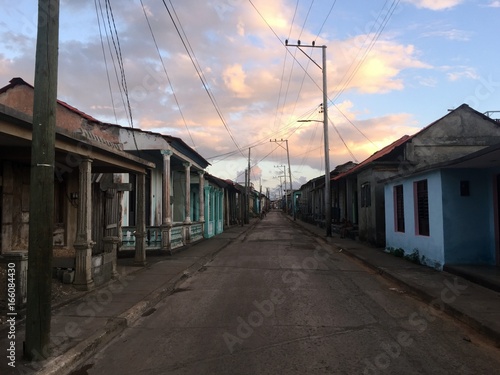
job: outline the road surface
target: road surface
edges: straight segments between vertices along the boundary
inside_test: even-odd
[[[187,279],[169,296],[97,354],[85,362],[75,374],[184,374],[188,375],[213,374],[427,374],[500,374],[500,351],[484,344],[472,333],[431,307],[409,296],[402,290],[319,239],[309,234],[277,212],[271,212],[251,230],[223,250],[199,272]]]

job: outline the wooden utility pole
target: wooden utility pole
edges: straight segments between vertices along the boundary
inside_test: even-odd
[[[28,360],[43,360],[49,356],[51,312],[52,260],[53,244],[54,188],[55,140],[59,30],[59,0],[38,0],[38,22],[35,69],[31,165],[30,186],[28,269],[26,327],[24,355]]]

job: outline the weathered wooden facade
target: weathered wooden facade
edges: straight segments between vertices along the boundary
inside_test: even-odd
[[[75,269],[74,282],[75,286],[82,289],[89,289],[111,278],[116,270],[116,247],[118,243],[119,211],[113,199],[128,187],[112,179],[112,172],[124,172],[136,174],[138,180],[143,180],[147,172],[154,164],[123,151],[117,139],[109,136],[106,130],[108,126],[64,103],[58,101],[56,117],[55,170],[54,182],[55,208],[54,223],[54,267],[58,266]],[[33,87],[19,78],[14,78],[11,83],[0,90],[0,127],[1,197],[0,201],[2,236],[1,246],[2,254],[14,251],[27,252],[29,224],[30,155],[32,130]],[[139,243],[137,251],[141,251]]]

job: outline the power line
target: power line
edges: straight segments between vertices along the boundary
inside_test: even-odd
[[[179,22],[179,27],[177,24],[165,1],[166,0],[162,0],[163,3],[182,43],[188,55],[205,90],[211,101],[214,108],[231,139],[242,155],[245,156],[242,151],[240,147],[234,137],[218,106],[214,96],[209,88],[201,68],[198,67],[197,63],[195,63],[196,58],[192,49],[188,48],[188,38],[184,32],[184,38],[179,28],[180,27],[182,28],[180,21]],[[174,9],[172,4],[170,0],[171,8]]]
[[[115,21],[113,11],[111,5],[110,0],[105,0],[106,11],[109,29],[112,41],[117,59],[120,72],[121,82],[121,86],[125,96],[126,102],[126,110],[128,111],[130,127],[134,127],[132,112],[130,103],[128,90],[127,83],[123,61],[122,52]]]
[[[292,121],[279,131],[266,136],[248,145],[244,146],[245,149],[250,147],[251,148],[267,143],[269,138],[288,137],[292,134],[296,132],[297,130],[303,126],[303,124],[301,124],[292,128],[292,125],[296,125],[296,121]],[[205,158],[208,160],[217,159],[215,158],[224,157],[222,159],[212,163],[213,164],[224,160],[229,157],[237,154],[239,150],[235,150],[222,154]],[[300,118],[307,116],[316,111],[317,107],[313,109],[308,111],[299,117]]]
[[[361,59],[359,60],[354,69],[347,79],[345,81],[341,88],[333,98],[332,103],[340,97],[346,88],[355,76],[363,64],[376,43],[395,10],[400,1],[401,0],[393,0],[388,12],[386,13],[384,18],[377,31],[373,36],[368,46],[364,52]],[[367,35],[367,39],[371,33],[381,16],[389,0],[386,0],[377,18],[370,31]],[[344,76],[340,82],[342,82],[354,64],[354,62],[361,52],[361,48],[360,48],[356,57],[344,75]]]
[[[112,91],[111,86],[111,82],[109,74],[106,56],[102,34],[101,24],[97,5],[97,0],[94,0],[94,3],[96,11],[96,15],[98,23],[99,35],[100,35],[101,47],[103,55],[106,71],[108,86],[111,98],[112,106],[116,124],[118,121],[117,116],[114,104],[114,100]]]
[[[194,147],[196,147],[191,133],[184,116],[176,94],[166,68],[158,46],[155,36],[150,23],[149,18],[146,11],[142,0],[140,0],[141,6],[149,28],[152,38],[158,54],[160,60],[165,74],[173,95],[175,101],[182,119],[189,136]]]

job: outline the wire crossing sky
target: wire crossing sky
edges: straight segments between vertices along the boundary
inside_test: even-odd
[[[247,164],[248,148],[251,148],[252,183],[273,189],[280,185],[275,166],[286,163],[286,153],[270,139],[288,139],[294,188],[323,174],[322,138],[320,104],[322,100],[322,71],[299,51],[286,49],[285,42],[326,45],[330,130],[330,164],[332,168],[351,160],[361,161],[401,136],[414,133],[465,102],[480,112],[500,110],[500,75],[496,51],[500,5],[499,0],[335,0],[217,0],[206,2],[195,0],[134,0],[124,4],[115,0],[96,0],[89,2],[61,0],[58,98],[103,121],[181,137],[212,163],[208,171],[216,176],[241,181]],[[37,2],[25,0],[11,2],[0,0],[3,10],[0,16],[0,85],[6,85],[15,76],[33,84],[37,12]],[[321,61],[320,51],[304,48],[305,52],[316,62]]]

